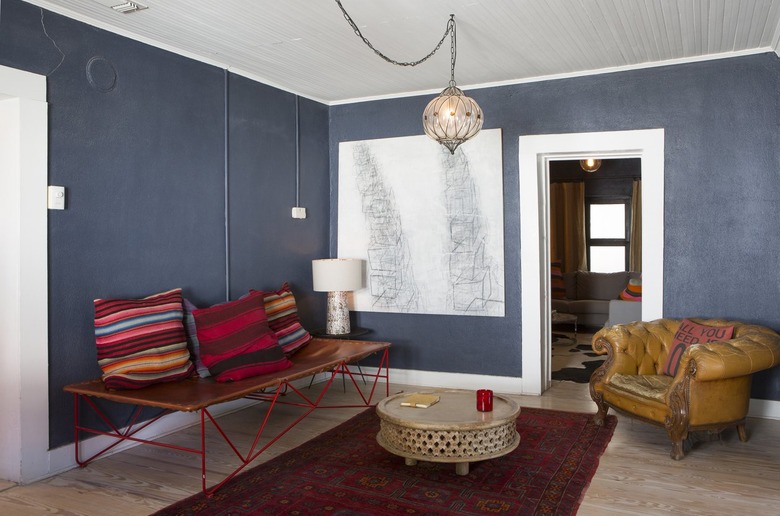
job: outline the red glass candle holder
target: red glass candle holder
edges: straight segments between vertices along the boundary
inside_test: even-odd
[[[493,410],[493,391],[486,389],[481,389],[476,391],[476,407],[478,411],[483,412],[489,412]]]

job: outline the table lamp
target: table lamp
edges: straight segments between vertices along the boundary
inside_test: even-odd
[[[363,287],[362,276],[362,260],[356,259],[318,259],[312,261],[313,290],[319,292],[327,292],[327,316],[326,333],[332,335],[342,335],[349,334],[351,330],[350,326],[349,311],[347,303],[347,292],[357,290]]]

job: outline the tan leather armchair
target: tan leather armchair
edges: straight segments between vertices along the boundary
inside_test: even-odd
[[[746,441],[745,419],[748,411],[752,373],[780,365],[780,335],[769,328],[732,321],[699,319],[692,321],[709,326],[735,326],[732,340],[692,345],[683,355],[676,375],[672,377],[661,373],[681,320],[661,319],[652,322],[636,322],[604,328],[594,335],[592,345],[595,353],[608,355],[604,364],[592,374],[590,382],[590,394],[597,406],[596,422],[602,424],[610,407],[636,418],[665,428],[672,442],[671,457],[676,460],[684,458],[683,444],[691,432],[719,432],[728,426],[736,426],[740,440]]]

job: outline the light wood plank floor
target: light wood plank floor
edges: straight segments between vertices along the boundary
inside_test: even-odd
[[[581,505],[579,515],[631,514],[640,515],[663,514],[731,515],[780,514],[780,421],[757,419],[748,420],[749,442],[740,443],[734,430],[725,431],[720,441],[699,444],[682,462],[669,459],[670,446],[663,430],[620,416],[617,428]],[[93,463],[86,468],[73,470],[33,484],[21,486],[0,482],[0,514],[17,515],[57,514],[91,515],[120,514],[124,516],[149,514],[200,490],[200,460],[192,455],[151,446],[139,446]],[[253,466],[296,446],[356,414],[361,409],[331,409],[316,411],[272,447]],[[524,406],[583,412],[595,412],[587,385],[555,381],[553,387],[542,396],[512,396]],[[257,410],[247,409],[220,418],[228,432],[248,442],[254,436],[243,432],[258,418]],[[209,443],[210,479],[227,470],[226,464],[236,463],[231,451],[215,440]],[[199,438],[198,428],[192,428],[165,438],[169,443],[194,444]],[[335,385],[328,394],[329,400],[353,400],[358,396],[348,389],[346,395]],[[282,407],[272,420],[282,424],[299,409]],[[391,394],[421,388],[392,384]]]

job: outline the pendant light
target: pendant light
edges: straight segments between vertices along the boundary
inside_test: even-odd
[[[483,115],[480,107],[474,100],[467,96],[456,86],[455,77],[456,47],[456,28],[454,16],[452,14],[447,26],[451,37],[451,75],[449,86],[443,90],[439,96],[430,101],[423,113],[423,127],[426,134],[449,149],[452,155],[459,145],[476,135],[483,126]]]
[[[399,66],[416,66],[426,61],[436,53],[449,35],[451,44],[451,72],[449,85],[443,90],[439,96],[431,100],[423,112],[422,119],[424,132],[430,137],[444,146],[453,154],[458,146],[476,135],[483,126],[483,113],[476,101],[465,95],[463,91],[457,87],[455,80],[455,67],[457,50],[456,45],[456,27],[454,14],[450,15],[444,35],[433,50],[419,61],[401,62],[389,58],[378,50],[365,38],[356,24],[343,7],[340,0],[335,0],[347,21],[357,36],[372,50],[380,57],[389,63]]]

